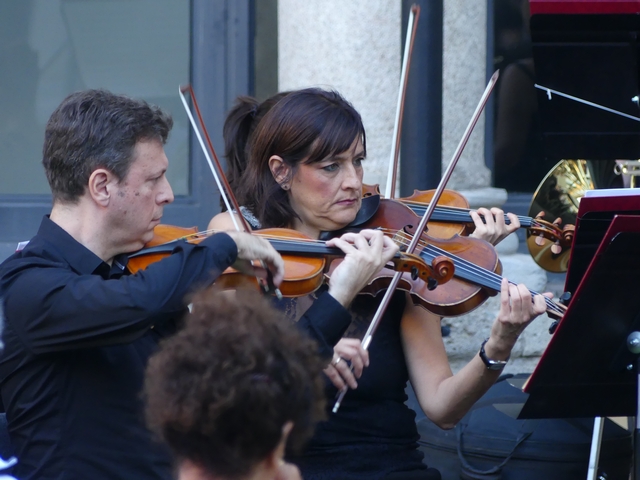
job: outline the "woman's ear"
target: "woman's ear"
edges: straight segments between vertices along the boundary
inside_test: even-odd
[[[283,190],[287,190],[290,188],[291,174],[291,167],[285,163],[281,157],[277,155],[272,155],[269,159],[268,165],[273,176],[276,182],[280,185]]]

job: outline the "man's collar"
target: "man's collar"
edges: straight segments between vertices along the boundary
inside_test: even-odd
[[[71,268],[81,274],[91,274],[95,272],[106,278],[115,273],[122,273],[127,262],[127,255],[118,255],[114,260],[113,267],[110,266],[87,248],[76,240],[66,231],[47,216],[45,216],[42,221],[38,232],[38,236],[43,238],[50,245],[68,262]]]

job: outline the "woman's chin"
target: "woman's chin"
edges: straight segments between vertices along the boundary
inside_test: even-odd
[[[330,222],[325,225],[326,228],[322,228],[323,231],[335,231],[340,230],[346,227],[353,222],[356,217],[357,211],[353,212],[344,212],[344,214],[338,215],[332,218]]]

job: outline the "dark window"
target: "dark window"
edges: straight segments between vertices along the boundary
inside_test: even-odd
[[[35,234],[41,219],[52,208],[49,190],[40,161],[44,126],[51,112],[68,93],[87,88],[104,88],[147,100],[169,110],[174,117],[175,125],[166,148],[170,163],[169,178],[176,195],[176,201],[166,209],[163,222],[176,225],[205,227],[209,219],[219,210],[218,193],[203,155],[194,140],[178,95],[178,85],[192,82],[215,147],[222,149],[221,131],[225,113],[237,95],[254,93],[254,43],[253,0],[183,0],[3,0],[0,4],[0,60],[1,70],[0,150],[0,259],[11,253],[17,241],[28,239]]]

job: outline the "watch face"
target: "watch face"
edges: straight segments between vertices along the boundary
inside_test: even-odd
[[[489,361],[490,363],[487,367],[488,369],[493,370],[501,370],[505,367],[507,362],[501,362],[493,361]]]

